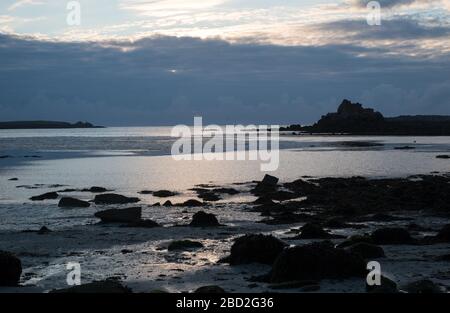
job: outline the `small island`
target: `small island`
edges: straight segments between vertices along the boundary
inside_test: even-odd
[[[312,126],[293,125],[286,127],[281,127],[279,131],[293,131],[308,134],[345,134],[356,135],[411,136],[450,136],[450,116],[436,115],[422,115],[410,116],[384,117],[381,113],[369,108],[365,108],[359,103],[353,103],[346,99],[342,101],[336,113],[328,113]]]
[[[83,128],[104,128],[101,126],[94,126],[93,124],[86,122],[79,122],[73,123],[54,121],[11,121],[9,122],[0,122],[0,129],[60,129]]]

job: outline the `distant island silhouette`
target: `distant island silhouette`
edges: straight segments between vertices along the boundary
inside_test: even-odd
[[[11,121],[9,122],[0,122],[0,129],[57,129],[80,128],[104,128],[101,126],[94,126],[93,124],[86,122],[80,122],[72,123],[56,121]]]
[[[293,125],[286,127],[281,127],[279,131],[291,131],[314,134],[343,134],[366,135],[399,135],[422,136],[450,136],[450,116],[432,115],[401,116],[395,117],[384,117],[381,113],[369,108],[365,108],[359,103],[353,103],[345,98],[338,108],[337,112],[322,116],[320,120],[311,126]]]

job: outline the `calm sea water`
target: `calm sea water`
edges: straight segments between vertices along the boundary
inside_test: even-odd
[[[171,127],[138,127],[118,128],[113,127],[102,129],[30,130],[0,130],[0,156],[9,154],[10,158],[0,158],[0,219],[20,224],[24,221],[27,214],[37,220],[41,215],[64,219],[67,224],[71,217],[85,215],[82,211],[61,212],[56,206],[57,200],[36,204],[27,200],[30,196],[66,188],[83,188],[93,186],[104,186],[122,194],[136,196],[138,191],[166,189],[180,191],[185,198],[196,196],[188,190],[198,184],[234,185],[237,189],[241,186],[232,184],[262,179],[263,175],[258,161],[176,161],[170,156],[171,145],[177,139],[170,136]],[[282,135],[280,141],[280,159],[279,168],[270,174],[278,176],[283,181],[293,180],[303,176],[350,176],[357,175],[374,177],[401,176],[434,172],[449,172],[450,164],[448,160],[436,159],[436,155],[450,152],[450,137],[379,137],[335,136],[300,136]],[[142,202],[150,204],[160,200],[145,195]],[[91,194],[72,194],[87,201],[92,198]],[[394,148],[407,145],[414,146],[413,150],[398,150]],[[370,146],[361,146],[360,142],[371,142]],[[20,188],[25,185],[36,189]],[[11,182],[10,177],[19,179]],[[57,184],[62,187],[49,186]]]

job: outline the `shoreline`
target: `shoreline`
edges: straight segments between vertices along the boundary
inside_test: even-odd
[[[401,286],[419,278],[430,279],[442,288],[450,286],[450,278],[443,274],[448,261],[437,261],[438,257],[445,255],[450,247],[450,242],[434,242],[430,239],[437,235],[443,226],[449,223],[450,216],[445,200],[447,189],[443,189],[441,196],[433,195],[433,199],[442,198],[444,207],[406,208],[428,195],[418,195],[416,191],[431,183],[436,185],[432,190],[448,187],[449,173],[441,175],[418,175],[405,179],[366,180],[362,178],[303,178],[294,182],[272,183],[245,183],[239,193],[248,193],[261,200],[256,202],[234,203],[226,200],[227,196],[216,191],[226,202],[206,201],[195,208],[184,205],[170,207],[133,204],[113,205],[93,205],[95,209],[70,209],[92,216],[85,225],[55,229],[45,235],[27,231],[1,231],[0,248],[14,253],[22,260],[24,267],[21,284],[28,287],[8,288],[0,287],[0,292],[26,292],[30,290],[44,292],[54,289],[65,288],[65,264],[72,261],[79,262],[84,270],[83,283],[114,278],[135,292],[150,292],[154,290],[164,290],[172,292],[192,291],[201,286],[217,285],[229,292],[304,292],[301,287],[276,287],[273,283],[253,282],[249,278],[267,273],[270,269],[269,265],[252,263],[235,266],[219,263],[220,259],[228,255],[235,239],[247,234],[264,234],[273,236],[286,243],[303,246],[311,242],[330,240],[335,244],[343,244],[349,236],[367,234],[386,227],[399,227],[407,230],[417,243],[380,244],[387,257],[379,259],[387,275]],[[372,199],[382,203],[391,198],[383,193],[383,186],[397,185],[416,195],[416,199],[403,201],[381,210],[376,202],[368,207],[369,202],[360,200],[333,191],[340,184],[350,191],[369,185],[377,186],[374,181],[380,181],[380,193]],[[111,208],[125,208],[140,205],[143,209],[143,218],[155,220],[161,227],[143,228],[125,227],[120,224],[99,224],[93,213]],[[325,279],[319,280],[317,292],[365,292],[363,279],[351,277],[340,281]],[[220,223],[226,226],[200,228],[187,226],[197,211],[205,211],[216,215]],[[202,243],[201,249],[184,249],[177,251],[168,251],[167,247],[173,240],[188,239]],[[318,225],[325,230],[315,234],[321,238],[295,238],[301,231],[301,226],[312,223]],[[343,211],[337,206],[340,199],[356,207],[361,207],[361,211],[351,213]],[[199,197],[209,190],[225,187],[204,185],[195,191]],[[311,190],[309,183],[323,185],[317,191]],[[298,196],[307,194],[307,199],[302,200]],[[68,196],[72,193],[62,193],[61,196]],[[315,199],[316,191],[321,197]]]

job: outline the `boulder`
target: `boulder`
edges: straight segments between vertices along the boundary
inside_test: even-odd
[[[111,209],[95,213],[95,217],[99,218],[105,223],[136,223],[141,221],[141,213],[142,211],[140,207],[132,207],[134,208],[118,209]]]
[[[82,192],[101,193],[109,191],[107,189],[103,187],[93,186],[93,187],[82,189]]]
[[[30,200],[35,201],[39,201],[48,200],[57,199],[58,197],[58,193],[54,192],[50,192],[40,195],[31,197]]]
[[[380,293],[384,294],[391,293],[399,293],[398,288],[396,283],[390,279],[382,275],[381,276],[381,285],[373,285],[371,286],[366,283],[366,292],[371,293]]]
[[[352,253],[360,255],[362,258],[367,259],[372,259],[385,257],[385,254],[383,248],[369,243],[360,242],[352,245],[345,250],[347,250]]]
[[[182,203],[180,206],[191,207],[197,207],[202,206],[205,204],[199,201],[194,199],[189,199],[191,200],[188,200]]]
[[[301,232],[297,237],[294,238],[298,239],[326,239],[339,238],[343,238],[343,236],[331,234],[318,225],[313,223],[308,223],[306,224],[300,228]]]
[[[121,195],[109,193],[110,194],[104,194],[96,195],[94,200],[95,204],[119,204],[136,203],[140,201],[140,199],[135,197],[128,197]]]
[[[4,251],[0,251],[0,286],[14,286],[18,285],[22,271],[22,265],[20,259],[19,259],[11,253]]]
[[[282,252],[286,245],[284,242],[270,235],[256,234],[250,234],[236,239],[231,248],[230,255],[224,260],[232,265],[255,263],[259,263],[272,265],[278,255]]]
[[[206,286],[200,287],[193,292],[196,293],[211,294],[220,293],[226,293],[226,291],[222,288],[218,286],[214,285],[210,285],[212,286]]]
[[[314,243],[302,246],[291,247],[283,250],[274,262],[272,270],[269,276],[269,281],[273,283],[278,283],[290,281],[332,279],[339,279],[353,277],[363,277],[367,274],[366,264],[362,258],[343,249],[334,248],[332,242],[323,242],[319,243]]]
[[[374,244],[384,244],[388,245],[403,244],[411,244],[415,243],[415,241],[407,230],[403,228],[391,227],[393,228],[383,228],[375,230],[371,235]]]
[[[175,192],[170,191],[166,190],[161,190],[153,192],[153,196],[158,197],[164,198],[169,197],[171,197],[177,195],[177,193]]]
[[[39,235],[43,235],[48,234],[52,231],[50,229],[45,226],[42,226],[37,233]]]
[[[169,244],[168,249],[168,251],[181,250],[186,250],[193,249],[202,248],[204,247],[202,243],[200,242],[188,240],[179,240],[177,241],[173,241]]]
[[[68,288],[56,290],[51,291],[51,293],[65,293],[86,294],[96,294],[94,293],[103,294],[120,294],[131,293],[130,289],[124,286],[120,282],[113,280],[107,280],[103,281],[99,281],[81,285],[77,286],[73,286]]]
[[[69,197],[63,197],[59,202],[58,206],[60,207],[67,208],[86,208],[90,206],[90,203],[86,201],[81,200]]]
[[[254,189],[251,191],[255,194],[260,195],[258,194],[263,194],[269,192],[273,192],[276,190],[279,179],[276,177],[266,174],[261,182],[258,182]]]
[[[418,281],[412,282],[403,287],[402,290],[409,292],[407,293],[424,294],[437,293],[441,293],[442,291],[440,287],[430,280],[426,279],[422,280]]]
[[[168,200],[164,202],[163,206],[169,207],[173,206],[172,202],[169,200]]]
[[[204,211],[200,211],[196,213],[195,213],[192,220],[190,224],[190,226],[195,227],[209,227],[220,226],[220,225],[215,215],[210,213],[205,213]]]

